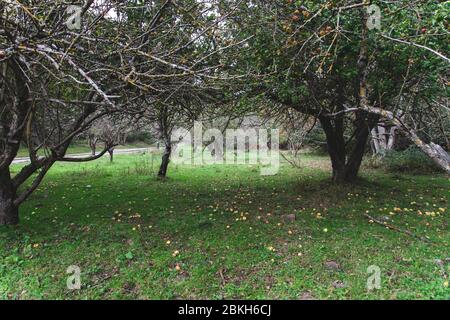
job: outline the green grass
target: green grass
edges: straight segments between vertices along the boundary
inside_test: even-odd
[[[389,175],[376,171],[366,171],[359,182],[352,186],[330,184],[327,159],[304,155],[304,169],[294,169],[284,164],[277,176],[261,177],[257,166],[225,166],[183,167],[171,165],[168,180],[159,182],[154,176],[159,161],[146,155],[117,156],[115,164],[109,164],[107,159],[85,164],[59,164],[53,168],[38,191],[21,207],[21,226],[0,228],[0,299],[136,299],[298,299],[307,295],[317,299],[449,299],[448,281],[449,265],[441,267],[433,261],[448,258],[450,236],[448,223],[449,179],[443,175],[423,176]],[[434,245],[369,222],[363,215],[366,211],[377,218],[390,217],[389,223],[430,239]],[[66,287],[66,270],[71,264],[81,267],[82,290],[70,292]],[[381,290],[366,290],[367,268],[374,264],[381,268]],[[335,261],[342,267],[338,270],[328,270],[324,263],[328,261]],[[296,214],[296,222],[282,222],[284,214]],[[334,281],[344,281],[345,288],[334,288]]]

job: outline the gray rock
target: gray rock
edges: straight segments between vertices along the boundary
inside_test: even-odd
[[[343,281],[337,280],[333,282],[332,285],[333,287],[337,289],[346,288],[347,286]]]
[[[307,292],[303,292],[300,296],[299,299],[302,300],[315,300],[315,299],[310,291],[305,291]]]
[[[337,271],[341,270],[341,268],[340,264],[334,261],[326,261],[324,264],[326,268],[333,271]]]
[[[293,214],[282,215],[282,220],[286,223],[291,223],[296,221],[296,216],[297,215]]]
[[[435,259],[434,262],[436,264],[440,266],[444,266],[444,264],[443,260],[439,259]]]

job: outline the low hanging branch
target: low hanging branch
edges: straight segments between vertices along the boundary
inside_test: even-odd
[[[102,157],[112,148],[116,147],[117,145],[118,144],[113,144],[105,147],[103,151],[100,153],[99,154],[88,157],[82,157],[78,158],[74,157],[65,157],[60,159],[59,161],[66,162],[89,162],[95,160],[96,160]]]

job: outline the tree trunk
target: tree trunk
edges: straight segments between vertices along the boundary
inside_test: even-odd
[[[95,156],[96,154],[96,143],[91,143],[91,150],[92,156]]]
[[[332,166],[332,180],[335,182],[340,182],[345,180],[345,158],[343,161],[332,149],[328,148],[328,152],[331,160]]]
[[[18,207],[14,203],[16,196],[16,191],[13,185],[10,174],[9,169],[0,170],[0,225],[15,225],[19,223],[19,212]]]
[[[351,160],[352,158],[355,160],[347,162],[344,166],[341,162],[336,163],[336,162],[332,157],[333,173],[332,180],[337,183],[353,183],[357,179],[363,156],[364,152],[364,148],[357,148],[354,152],[350,158]]]
[[[113,163],[114,159],[114,148],[110,148],[112,149],[108,149],[108,151],[110,158],[110,163]]]
[[[359,172],[365,151],[368,140],[370,134],[370,130],[369,126],[366,121],[362,121],[359,126],[356,132],[356,141],[345,167],[345,171],[344,182],[352,182],[356,180]]]
[[[345,166],[346,160],[345,147],[345,143],[342,130],[341,131],[342,119],[338,119],[334,120],[335,124],[334,127],[331,119],[324,117],[320,117],[320,121],[323,129],[326,135],[327,143],[327,150],[329,154],[332,166],[332,180],[335,182],[340,182],[345,180]]]
[[[397,128],[398,127],[394,126],[390,128],[389,140],[387,146],[387,150],[393,150],[395,146],[396,140],[396,134]]]
[[[172,149],[171,145],[167,144],[166,143],[164,154],[163,152],[162,160],[158,174],[158,177],[161,178],[165,178],[167,174],[167,171],[170,160]]]
[[[356,140],[353,148],[347,155],[347,144],[344,137],[343,126],[343,119],[335,119],[333,120],[326,117],[320,117],[319,119],[327,139],[327,149],[331,160],[333,172],[332,179],[334,182],[341,183],[349,183],[354,182],[357,178],[364,154],[366,145],[370,134],[370,128],[375,122],[377,118],[367,119],[364,115],[360,115],[355,133],[355,138]]]
[[[373,154],[379,155],[381,152],[379,132],[377,127],[373,128],[375,129],[372,129],[371,134],[372,138],[371,143]]]
[[[89,145],[91,149],[92,156],[95,156],[96,154],[96,150],[98,139],[94,134],[90,134],[88,138],[89,144]]]
[[[389,151],[393,149],[395,145],[397,126],[390,126],[384,123],[382,123],[372,129],[371,133],[372,143],[374,154],[383,156]]]

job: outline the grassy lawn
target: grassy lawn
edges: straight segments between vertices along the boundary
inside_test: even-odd
[[[299,299],[304,298],[327,299],[449,299],[450,295],[448,284],[449,264],[438,265],[435,260],[450,258],[449,208],[449,179],[443,175],[425,176],[391,175],[375,171],[365,171],[360,182],[352,187],[330,184],[327,158],[304,155],[304,169],[295,169],[283,164],[279,175],[268,177],[260,176],[258,166],[240,166],[170,167],[168,181],[159,181],[154,178],[159,162],[148,155],[117,156],[115,164],[109,164],[106,158],[87,164],[59,164],[53,168],[40,188],[21,209],[21,225],[17,227],[1,227],[0,232],[0,299],[50,298],[55,299],[117,299],[224,299]],[[82,290],[70,291],[66,288],[66,268],[74,264],[81,268]],[[431,240],[433,245],[371,222],[363,215],[367,212],[377,218]],[[381,269],[381,289],[368,292],[366,285],[368,276],[367,267],[375,265]],[[282,218],[289,214],[296,214],[294,223]]]

